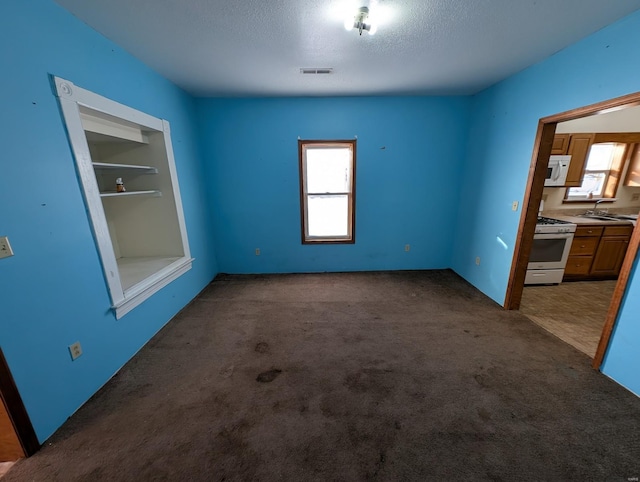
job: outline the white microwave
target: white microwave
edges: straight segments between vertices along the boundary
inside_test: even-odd
[[[549,159],[544,186],[564,186],[565,184],[568,171],[571,159],[571,155],[551,155]]]

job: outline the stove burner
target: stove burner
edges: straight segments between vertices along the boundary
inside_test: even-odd
[[[545,217],[539,216],[537,221],[537,225],[546,225],[565,224],[572,224],[569,222]]]

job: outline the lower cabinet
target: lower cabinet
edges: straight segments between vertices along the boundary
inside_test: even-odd
[[[625,226],[621,227],[611,227],[605,228],[604,232],[599,244],[590,272],[592,276],[605,277],[617,277],[620,271],[626,252],[629,242],[632,229]]]
[[[603,226],[579,225],[576,230],[564,274],[564,279],[572,279],[589,277],[593,260],[597,250],[600,239],[604,230]]]
[[[633,227],[629,225],[606,226],[598,225],[579,225],[576,231],[564,275],[564,280],[595,279],[605,279],[616,278],[619,274],[626,252]]]

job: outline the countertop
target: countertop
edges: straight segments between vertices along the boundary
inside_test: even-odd
[[[547,215],[543,213],[543,215],[556,219],[573,223],[579,225],[594,225],[605,226],[628,225],[634,225],[633,221],[627,220],[602,220],[584,217],[556,214],[550,215],[552,214]]]

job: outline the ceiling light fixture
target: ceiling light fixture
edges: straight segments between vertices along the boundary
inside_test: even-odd
[[[300,68],[300,73],[303,74],[332,74],[333,72],[333,68]]]
[[[363,30],[368,32],[371,35],[375,34],[377,30],[377,25],[373,23],[370,17],[370,12],[368,6],[364,6],[359,8],[356,14],[352,18],[351,16],[346,20],[344,25],[346,30],[350,30],[354,29],[358,30],[360,36],[362,34]]]

